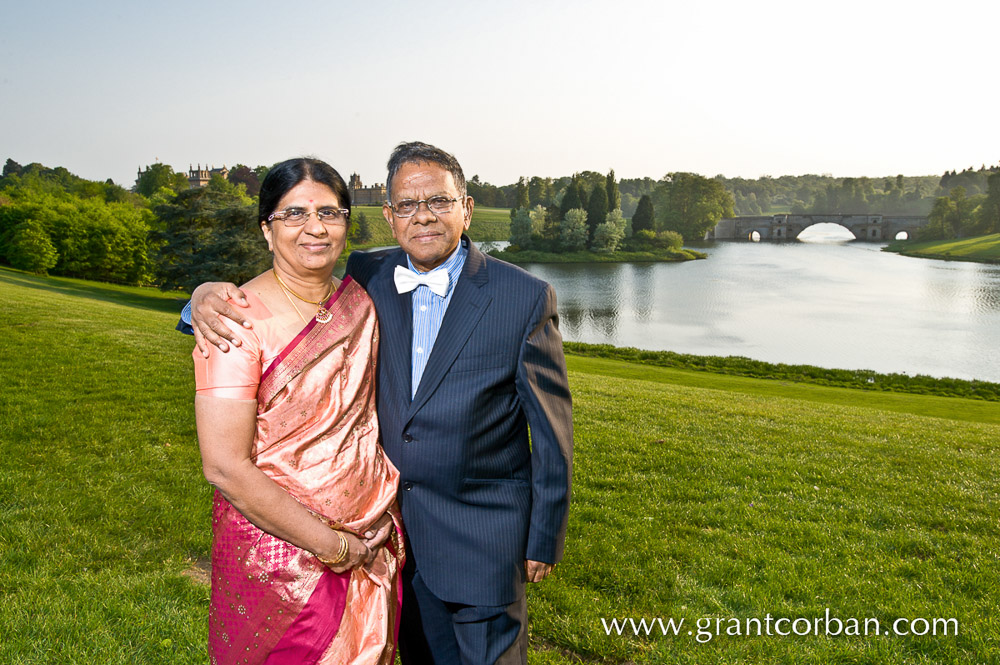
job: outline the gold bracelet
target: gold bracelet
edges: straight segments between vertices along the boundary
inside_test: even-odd
[[[349,549],[348,541],[341,531],[334,530],[341,542],[339,551],[336,557],[332,559],[317,555],[317,559],[322,563],[328,566],[336,566],[342,563],[347,556]]]

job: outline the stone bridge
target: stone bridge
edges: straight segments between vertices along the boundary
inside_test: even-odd
[[[755,240],[754,233],[758,234],[760,240],[783,241],[796,239],[801,232],[814,224],[831,223],[846,227],[859,241],[882,242],[894,240],[900,232],[912,239],[916,231],[927,224],[929,218],[918,216],[888,216],[872,214],[819,214],[805,215],[779,214],[764,216],[745,216],[721,219],[714,228],[706,233],[705,240]]]

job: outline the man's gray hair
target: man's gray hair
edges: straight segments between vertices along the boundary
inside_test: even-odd
[[[467,195],[466,180],[462,169],[456,158],[451,154],[437,147],[421,142],[405,142],[398,145],[393,151],[388,161],[388,174],[386,184],[387,190],[386,195],[391,203],[391,190],[394,177],[403,164],[410,163],[432,163],[440,166],[452,174],[457,189],[463,200]]]

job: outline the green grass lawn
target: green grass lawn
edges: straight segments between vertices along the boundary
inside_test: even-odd
[[[875,392],[655,366],[604,358],[568,357],[576,437],[573,501],[565,559],[550,579],[530,588],[532,664],[572,663],[994,663],[1000,661],[1000,616],[996,611],[1000,574],[1000,403],[929,395]],[[201,474],[192,415],[191,339],[172,331],[183,299],[152,290],[31,276],[0,268],[0,370],[8,382],[0,396],[0,663],[203,663],[209,589],[196,579],[210,546],[210,489]],[[823,617],[825,609],[840,620],[877,618],[887,630],[896,618],[956,618],[958,636],[720,636],[698,642],[698,620],[720,619],[723,634],[734,620]],[[606,635],[601,619],[685,620],[679,635]]]
[[[1000,262],[1000,233],[970,238],[919,242],[911,241],[899,241],[889,244],[884,250],[895,252],[909,256],[949,260],[957,260],[995,263]]]
[[[468,233],[469,237],[475,241],[508,241],[510,236],[509,227],[510,223],[509,210],[503,209],[474,206],[472,219]],[[392,238],[388,225],[384,220],[381,206],[354,206],[352,210],[352,218],[356,219],[360,213],[364,213],[369,223],[373,236],[371,241],[354,247],[375,247],[395,245],[396,241]]]

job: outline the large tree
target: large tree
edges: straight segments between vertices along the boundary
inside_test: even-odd
[[[596,230],[599,225],[604,223],[609,211],[607,194],[604,187],[595,187],[591,193],[588,203],[587,210],[588,230],[590,245],[594,240]]]
[[[39,221],[28,219],[14,227],[10,236],[4,245],[4,251],[5,257],[14,268],[40,274],[44,274],[57,264],[58,253],[48,234]]]
[[[506,207],[506,198],[502,190],[494,185],[481,181],[478,175],[474,175],[471,179],[467,180],[467,191],[468,195],[473,197],[477,205],[485,207]]]
[[[581,186],[578,178],[574,176],[568,185],[565,193],[560,203],[560,218],[564,219],[567,212],[570,210],[584,207],[584,202],[581,193]]]
[[[721,218],[733,216],[733,199],[721,182],[695,174],[679,172],[668,174],[657,186],[653,194],[653,201],[660,229],[678,231],[686,241],[702,240],[708,230],[714,227]]]
[[[171,166],[159,163],[146,166],[145,170],[139,173],[134,189],[138,193],[150,198],[162,188],[180,192],[189,187],[189,183],[185,174],[174,172]]]
[[[261,184],[256,172],[243,164],[237,164],[229,171],[228,178],[229,182],[236,184],[244,184],[247,195],[253,197],[258,196]]]
[[[156,212],[163,229],[153,235],[161,244],[157,270],[161,290],[178,288],[191,290],[204,281],[227,281],[242,283],[265,270],[270,263],[270,256],[256,218],[256,207],[251,199],[234,185],[215,175],[206,187],[186,190],[180,193],[171,203],[158,206]]]
[[[950,197],[938,197],[935,201],[929,216],[927,225],[920,229],[917,235],[919,240],[933,240],[950,238],[955,235],[950,221],[955,217],[954,204]]]
[[[528,185],[529,202],[532,207],[539,205],[546,205],[551,202],[552,188],[552,179],[535,176],[529,180]]]
[[[10,158],[7,159],[3,168],[2,175],[3,177],[7,177],[9,175],[20,175],[22,171],[23,167],[19,164]]]
[[[920,239],[936,239],[951,238],[965,234],[976,234],[978,230],[979,213],[975,213],[978,208],[989,199],[986,195],[980,195],[968,198],[964,186],[954,186],[947,197],[937,197],[929,216],[928,224],[917,234]]]
[[[648,194],[644,194],[639,200],[635,213],[632,218],[632,233],[643,230],[655,231],[654,214],[654,209],[651,198]]]
[[[525,207],[521,207],[511,213],[510,234],[510,243],[521,249],[527,249],[531,247],[532,233],[532,220],[530,212]]]
[[[1000,172],[989,175],[987,181],[987,193],[986,198],[981,205],[978,211],[977,228],[978,232],[982,234],[990,234],[1000,232]]]
[[[521,177],[516,186],[516,202],[515,207],[518,209],[524,209],[526,210],[531,207],[529,197],[528,186],[524,177]]]
[[[621,209],[622,205],[622,200],[618,185],[615,176],[614,170],[612,168],[607,175],[605,188],[608,200],[608,206],[609,210]]]
[[[364,212],[360,211],[356,215],[352,215],[350,230],[350,237],[360,243],[368,243],[372,238],[372,231],[371,224]]]

